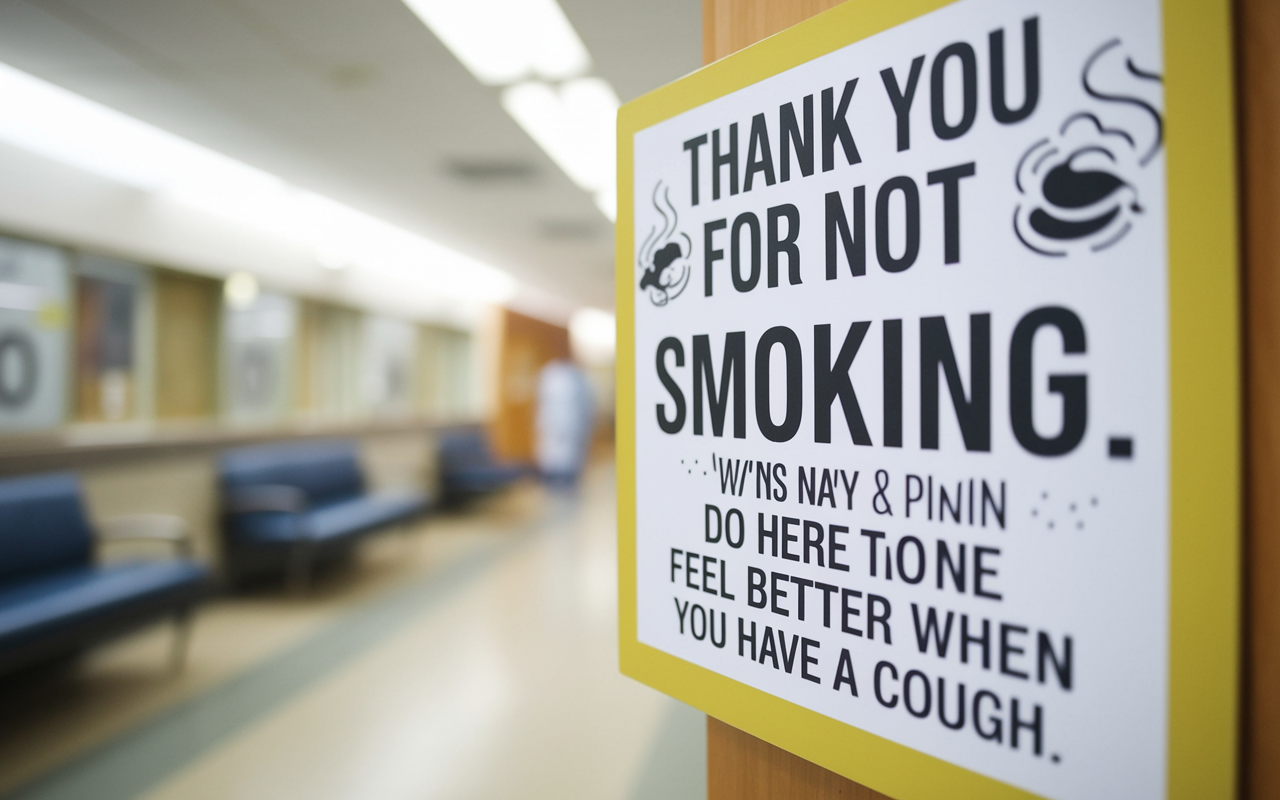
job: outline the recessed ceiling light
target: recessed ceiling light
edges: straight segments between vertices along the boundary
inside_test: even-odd
[[[230,274],[224,283],[224,296],[227,302],[232,308],[240,309],[252,306],[259,294],[259,286],[256,277],[248,272],[241,271]]]
[[[537,170],[533,164],[526,160],[494,158],[475,158],[469,159],[455,158],[448,161],[446,165],[447,172],[458,179],[478,184],[520,183],[530,181],[537,177]]]
[[[587,218],[555,219],[543,221],[539,227],[544,238],[557,241],[574,241],[593,240],[599,238],[604,231],[604,227],[597,217],[592,216]]]

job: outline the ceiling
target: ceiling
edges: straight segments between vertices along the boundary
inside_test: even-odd
[[[499,106],[498,90],[480,85],[399,0],[0,0],[0,60],[126,113],[394,223],[505,270],[529,286],[575,304],[612,308],[612,229],[587,194],[574,186]],[[700,0],[559,0],[595,60],[593,72],[611,82],[623,103],[700,66]]]

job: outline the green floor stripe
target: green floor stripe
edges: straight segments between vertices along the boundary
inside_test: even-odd
[[[515,536],[505,542],[465,556],[441,572],[393,590],[332,623],[310,637],[233,678],[163,712],[136,727],[5,795],[8,800],[133,800],[251,724],[271,714],[325,675],[329,674],[402,628],[427,608],[464,587],[529,536]]]
[[[705,800],[707,783],[706,766],[706,715],[688,705],[672,700],[670,709],[660,728],[631,796],[631,800]]]

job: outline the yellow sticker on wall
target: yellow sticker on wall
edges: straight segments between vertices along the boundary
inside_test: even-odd
[[[48,302],[40,306],[37,317],[39,326],[46,329],[55,330],[63,328],[66,324],[67,311],[64,304]]]

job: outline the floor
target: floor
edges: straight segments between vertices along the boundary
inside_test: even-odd
[[[303,597],[276,588],[216,601],[198,619],[186,667],[177,673],[167,664],[172,632],[163,625],[95,652],[78,663],[0,686],[0,796],[25,800],[207,800],[241,798],[405,800],[436,798],[590,798],[628,800],[705,798],[705,717],[617,673],[615,524],[612,471],[603,465],[590,472],[577,493],[553,492],[528,484],[462,513],[439,515],[410,530],[371,541],[353,564],[323,576]]]

